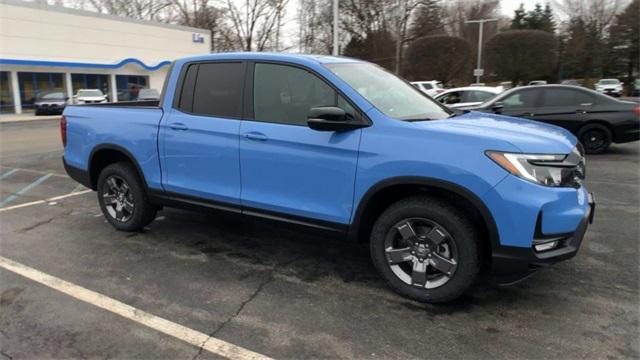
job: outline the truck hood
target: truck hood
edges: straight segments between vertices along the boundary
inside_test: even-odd
[[[471,111],[449,119],[432,121],[418,122],[417,126],[459,135],[478,138],[487,138],[489,144],[502,141],[507,143],[524,153],[541,153],[566,154],[570,153],[577,143],[577,139],[571,133],[564,129],[556,126],[530,120],[480,112]],[[488,150],[504,150],[502,149],[484,149]]]

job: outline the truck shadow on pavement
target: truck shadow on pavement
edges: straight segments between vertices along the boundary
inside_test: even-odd
[[[485,274],[470,291],[454,302],[444,305],[425,304],[406,299],[392,291],[379,276],[370,259],[368,244],[359,244],[347,241],[337,236],[311,232],[287,225],[252,219],[241,219],[223,214],[205,214],[165,208],[151,225],[139,233],[129,233],[124,236],[129,239],[143,236],[145,241],[159,241],[172,248],[172,253],[179,258],[223,258],[241,266],[273,271],[273,276],[312,286],[338,286],[380,297],[391,304],[412,311],[434,315],[448,315],[461,312],[471,312],[474,308],[492,304],[497,306],[510,304],[528,298],[520,289],[525,289],[527,285],[499,287]],[[240,272],[239,281],[249,276],[252,272]]]

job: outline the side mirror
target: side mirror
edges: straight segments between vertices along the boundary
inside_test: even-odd
[[[502,110],[504,107],[504,103],[500,101],[498,101],[492,105],[492,111],[496,112]]]
[[[344,110],[340,108],[331,106],[324,107],[316,107],[311,109],[308,116],[307,121],[309,128],[319,131],[345,131],[360,128],[364,126],[362,124],[348,120],[347,116]]]

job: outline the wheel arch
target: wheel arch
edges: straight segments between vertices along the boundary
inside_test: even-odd
[[[611,139],[612,143],[616,142],[616,134],[611,124],[608,122],[604,120],[600,119],[590,119],[582,124],[578,129],[576,132],[576,137],[578,137],[578,141],[580,141],[580,132],[586,127],[590,125],[595,125],[595,124],[604,126],[606,128],[610,131],[611,135]]]
[[[367,242],[373,224],[377,218],[388,205],[405,197],[420,194],[428,194],[450,201],[459,206],[476,221],[483,231],[483,247],[485,252],[482,257],[489,257],[491,250],[499,245],[499,235],[495,221],[489,210],[482,200],[471,191],[460,185],[451,182],[438,179],[422,177],[395,177],[378,182],[368,189],[358,204],[348,234],[349,239],[360,242]]]
[[[89,156],[88,168],[89,170],[89,181],[93,190],[97,190],[97,184],[100,173],[106,166],[118,162],[125,161],[131,163],[136,170],[137,175],[142,181],[145,191],[148,189],[145,177],[139,164],[133,154],[120,145],[106,143],[95,146]]]

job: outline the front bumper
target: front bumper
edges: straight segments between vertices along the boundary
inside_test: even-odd
[[[620,96],[622,93],[622,89],[606,88],[608,89],[597,89],[597,91],[603,94],[610,95]]]
[[[499,283],[506,284],[513,283],[529,276],[537,270],[550,266],[558,262],[572,258],[578,251],[588,227],[593,221],[595,213],[595,200],[592,194],[588,193],[588,207],[574,232],[559,234],[543,235],[540,230],[540,216],[538,219],[531,247],[498,246],[493,249],[492,258],[492,273]],[[534,250],[535,245],[547,243],[555,241],[559,244],[550,250],[538,252]]]
[[[36,113],[43,114],[62,114],[65,108],[65,105],[57,104],[37,104],[36,103],[35,108]]]

